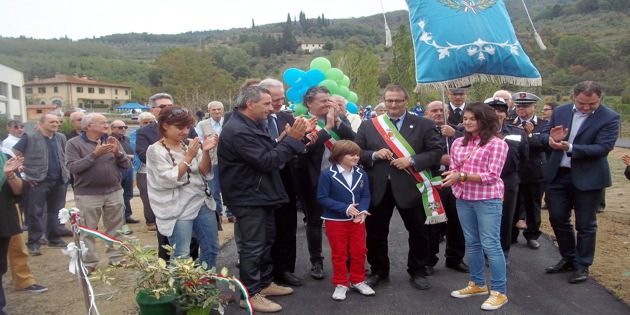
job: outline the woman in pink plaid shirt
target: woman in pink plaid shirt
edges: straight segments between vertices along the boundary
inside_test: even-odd
[[[490,294],[489,298],[480,307],[485,310],[495,310],[507,303],[506,288],[506,264],[500,241],[500,229],[504,188],[500,175],[508,153],[508,145],[501,139],[496,136],[500,123],[498,117],[490,106],[482,103],[471,103],[465,107],[463,115],[464,136],[455,140],[452,146],[450,170],[443,174],[445,186],[452,186],[453,193],[457,199],[457,210],[466,241],[466,248],[470,270],[470,280],[467,287],[452,292],[451,296],[458,298]],[[484,265],[484,252],[488,259],[491,277],[490,288],[486,285]]]

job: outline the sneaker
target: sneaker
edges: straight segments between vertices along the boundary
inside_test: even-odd
[[[40,249],[38,248],[28,248],[29,255],[34,256],[38,256],[42,255],[42,253]]]
[[[481,309],[486,310],[496,310],[500,308],[508,302],[508,299],[506,295],[501,293],[500,292],[491,290],[490,295],[486,301],[481,305]]]
[[[277,296],[288,295],[292,293],[293,293],[293,289],[289,287],[279,286],[273,282],[259,293],[265,296]]]
[[[48,288],[46,287],[35,284],[32,285],[19,291],[28,291],[32,293],[40,293],[48,291]]]
[[[488,294],[488,290],[487,286],[482,287],[478,287],[473,281],[469,281],[468,286],[462,289],[456,291],[452,291],[451,294],[452,297],[460,298],[464,298],[472,296],[480,295],[484,295]]]
[[[267,299],[266,297],[259,293],[250,298],[250,302],[254,311],[263,313],[278,312],[283,308],[278,304]],[[244,299],[241,299],[239,303],[241,308],[246,308],[246,304]]]
[[[363,295],[367,296],[371,296],[375,295],[375,291],[369,286],[364,282],[360,282],[360,283],[350,285],[353,287],[351,288],[353,288]]]
[[[332,296],[333,300],[340,301],[342,301],[346,299],[346,293],[349,289],[349,288],[343,285],[337,285]]]
[[[53,247],[66,248],[68,244],[67,243],[63,241],[55,242],[50,242],[49,240],[48,245],[48,247]]]

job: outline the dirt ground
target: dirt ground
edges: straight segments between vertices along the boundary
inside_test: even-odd
[[[594,263],[590,270],[593,277],[620,299],[630,305],[630,191],[630,182],[622,175],[625,166],[621,160],[621,155],[630,154],[630,150],[616,148],[609,157],[613,178],[613,187],[606,190],[606,211],[598,215],[598,226],[597,251]],[[30,264],[38,284],[49,287],[49,292],[38,294],[14,291],[9,274],[5,275],[3,283],[8,304],[5,310],[9,315],[36,314],[64,315],[85,314],[85,307],[80,286],[75,276],[67,272],[69,258],[63,255],[59,249],[42,246],[43,256],[30,257]],[[94,281],[93,286],[97,295],[96,301],[100,313],[105,315],[116,314],[135,315],[140,313],[135,300],[133,273],[127,270],[116,270],[108,274],[116,278],[110,286]],[[141,240],[143,244],[156,244],[155,233],[146,231],[146,226],[142,223],[129,225],[134,231],[133,235]],[[221,246],[233,237],[233,225],[224,218],[223,231],[219,232]],[[133,217],[143,221],[140,198],[136,196],[132,201]],[[103,242],[97,241],[101,263],[100,268],[106,268],[106,262]],[[553,234],[549,224],[547,212],[543,210],[543,231],[549,235]],[[73,207],[75,202],[68,202],[67,207]],[[67,243],[71,241],[70,237],[66,239]],[[236,269],[232,266],[226,266],[230,269]]]

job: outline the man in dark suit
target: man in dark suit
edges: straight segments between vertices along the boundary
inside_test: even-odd
[[[529,247],[533,249],[539,249],[540,245],[537,240],[542,233],[540,230],[541,220],[541,203],[545,185],[546,151],[549,149],[541,143],[538,137],[548,122],[537,117],[535,113],[537,107],[536,102],[541,99],[532,93],[524,92],[518,92],[511,96],[515,104],[518,117],[511,121],[514,125],[524,130],[527,136],[526,140],[529,148],[529,161],[520,165],[518,172],[520,183],[516,209],[518,213],[514,216],[513,225],[520,219],[519,210],[524,209],[526,222],[527,226],[523,233]],[[519,233],[519,229],[513,226],[511,243],[516,243]]]
[[[549,145],[553,151],[548,162],[547,191],[550,222],[555,234],[562,258],[557,264],[546,269],[547,273],[574,271],[569,278],[569,283],[578,283],[588,280],[589,268],[594,259],[597,224],[596,217],[597,204],[602,190],[612,185],[607,156],[613,148],[618,136],[620,121],[620,115],[600,103],[603,94],[601,85],[593,81],[584,81],[574,86],[573,95],[574,103],[560,106],[553,111],[550,121],[540,134],[541,142]],[[577,238],[571,220],[572,209],[574,209]]]
[[[274,212],[276,231],[275,241],[271,250],[271,254],[273,259],[273,270],[274,280],[279,281],[292,286],[301,286],[302,282],[300,278],[295,275],[297,218],[295,185],[293,163],[296,158],[294,157],[291,161],[283,166],[280,170],[280,176],[285,190],[289,199],[288,203],[283,204]],[[270,137],[274,139],[278,139],[285,129],[286,125],[292,126],[295,119],[290,113],[282,111],[284,103],[284,88],[282,82],[269,78],[260,82],[259,86],[267,89],[270,93],[272,102],[273,110],[267,117],[267,123]]]
[[[149,146],[161,139],[157,131],[157,121],[160,111],[167,106],[173,106],[173,99],[171,95],[166,93],[157,93],[149,98],[148,104],[150,107],[150,111],[156,118],[155,122],[140,128],[136,132],[136,147],[135,151],[142,163],[146,164],[146,152]],[[158,256],[168,261],[169,257],[162,245],[168,245],[168,239],[157,230],[158,248]],[[191,243],[191,257],[196,259],[198,252],[198,244],[195,237]],[[190,128],[188,138],[192,139],[198,136],[194,128]],[[141,174],[146,177],[146,173]]]
[[[446,260],[445,265],[446,267],[457,271],[466,273],[470,272],[468,265],[464,263],[463,259],[465,254],[465,240],[457,212],[456,203],[456,199],[452,192],[451,186],[440,188],[439,193],[448,221],[442,224],[427,226],[429,233],[430,260],[431,266],[435,265],[438,260],[439,247],[441,230],[439,226],[445,226],[446,241],[445,256]],[[433,101],[427,105],[424,116],[429,119],[435,121],[437,129],[440,135],[442,154],[439,165],[436,165],[432,170],[434,174],[441,174],[449,169],[450,161],[450,148],[455,139],[463,136],[463,132],[457,129],[462,127],[451,125],[445,123],[443,104],[441,101]],[[429,275],[433,272],[433,266],[426,270]]]
[[[298,155],[296,166],[296,173],[300,180],[296,188],[296,192],[301,203],[302,208],[305,212],[307,220],[306,233],[310,258],[312,264],[311,277],[318,279],[324,279],[322,248],[322,209],[316,200],[318,181],[321,170],[330,167],[328,159],[330,155],[330,150],[327,146],[326,142],[335,140],[333,134],[339,139],[354,140],[355,136],[347,119],[339,110],[337,105],[330,98],[330,93],[326,88],[316,86],[309,89],[304,96],[304,103],[308,109],[308,114],[316,118],[320,125],[315,142],[307,147],[307,153]]]
[[[406,90],[400,86],[390,86],[384,92],[384,102],[387,108],[386,119],[391,119],[394,125],[417,154],[409,157],[395,156],[376,127],[377,121],[365,120],[360,127],[355,141],[361,148],[361,163],[368,174],[372,198],[369,211],[371,214],[366,221],[367,238],[366,243],[368,249],[367,258],[371,266],[371,273],[366,281],[371,287],[388,278],[390,267],[388,252],[388,242],[389,226],[394,207],[398,209],[409,235],[408,271],[413,286],[418,289],[428,289],[430,285],[426,279],[426,267],[430,265],[429,258],[428,239],[425,224],[426,216],[422,203],[422,197],[416,185],[417,181],[405,169],[411,166],[417,171],[429,170],[439,163],[442,152],[439,135],[434,121],[406,112],[409,98]]]
[[[448,97],[450,101],[449,106],[449,110],[448,123],[452,125],[460,125],[463,121],[463,111],[466,105],[466,101],[468,94],[467,88],[471,86],[463,86],[465,87],[454,88],[449,90]]]

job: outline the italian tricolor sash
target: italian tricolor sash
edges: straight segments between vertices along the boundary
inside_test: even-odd
[[[331,136],[331,138],[325,142],[326,147],[330,150],[332,150],[332,147],[336,141],[340,140],[340,137],[332,130],[330,130],[329,133]],[[323,129],[324,129],[325,125],[324,123],[318,120],[317,124],[313,130],[313,131],[317,132]],[[304,118],[308,119],[312,117],[313,116],[305,115]]]
[[[442,180],[439,176],[432,178],[429,172],[425,170],[417,173],[411,165],[406,169],[414,178],[417,181],[416,186],[421,194],[424,208],[427,218],[424,224],[436,224],[446,222],[447,218],[445,213],[436,187],[441,186]],[[378,132],[392,151],[398,157],[410,157],[416,154],[412,147],[404,138],[386,115],[381,115],[372,119],[372,121]]]

